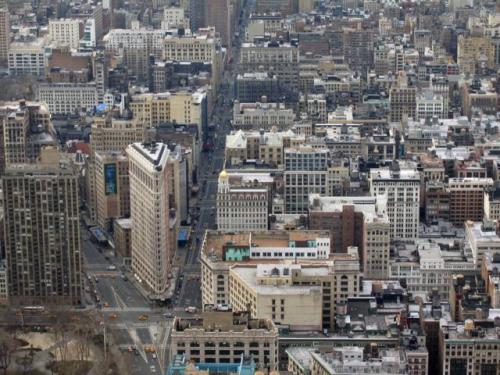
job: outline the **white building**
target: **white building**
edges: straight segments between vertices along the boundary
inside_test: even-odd
[[[407,290],[415,296],[426,297],[436,290],[442,298],[448,299],[452,279],[454,275],[471,273],[477,271],[477,267],[473,262],[471,257],[465,257],[461,250],[451,250],[453,249],[442,250],[437,242],[433,242],[428,239],[421,239],[409,245],[402,257],[398,257],[397,261],[391,262],[390,271],[390,279],[402,279],[406,280]],[[416,252],[419,255],[412,259],[406,255]]]
[[[420,204],[420,174],[416,169],[404,168],[400,168],[398,164],[394,164],[392,168],[386,168],[372,169],[370,172],[370,188],[372,196],[387,194],[388,200],[387,210],[392,229],[392,235],[394,239],[411,240],[418,237],[419,214]]]
[[[156,58],[161,58],[163,51],[163,42],[166,34],[166,30],[140,29],[111,29],[109,33],[103,37],[103,41],[107,50],[117,51],[125,49],[144,50],[151,54],[154,54]]]
[[[280,103],[241,103],[236,100],[233,107],[233,126],[235,127],[244,129],[259,128],[269,129],[273,126],[277,126],[280,128],[289,128],[293,123],[295,115],[291,108],[286,108],[284,104]]]
[[[164,38],[164,56],[165,60],[179,61],[204,62],[213,62],[216,57],[216,48],[219,43],[219,41],[210,35],[203,34],[205,35],[193,35],[181,36],[169,35]]]
[[[80,39],[83,35],[83,25],[81,20],[75,19],[50,19],[48,28],[50,39],[54,42],[59,46],[68,46],[73,49],[77,49],[79,46]]]
[[[14,42],[10,44],[8,55],[8,66],[10,74],[15,75],[31,74],[39,76],[45,76],[47,61],[44,48],[44,43],[42,39],[35,39],[37,40],[26,42]]]
[[[175,27],[180,26],[184,26],[187,30],[189,27],[189,23],[185,15],[184,9],[180,7],[166,7],[164,9],[163,20],[165,28]]]
[[[466,239],[466,245],[471,252],[475,265],[481,265],[484,254],[488,252],[492,255],[500,253],[500,237],[497,235],[495,222],[485,220],[482,222],[475,222],[469,221],[465,223]]]
[[[416,101],[416,120],[431,118],[435,117],[440,118],[445,117],[443,96],[439,94],[436,94],[432,91],[426,91],[417,96]]]
[[[273,178],[269,174],[256,176],[253,174],[237,176],[233,178],[224,170],[219,174],[217,201],[217,226],[219,230],[226,231],[243,231],[268,230],[269,202],[269,197],[270,193],[268,187],[260,183],[254,184],[254,180],[257,181],[266,180],[268,184],[273,184]]]
[[[148,287],[152,292],[152,299],[164,299],[169,285],[169,274],[171,269],[172,247],[169,228],[169,170],[168,166],[169,150],[164,143],[134,143],[126,148],[129,159],[130,197],[130,207],[132,223],[131,255],[132,259],[132,269],[137,279]]]
[[[98,97],[96,85],[93,83],[62,83],[40,84],[38,88],[38,97],[39,101],[46,103],[49,109],[52,114],[72,114],[80,112],[88,112],[93,110],[98,103]]]

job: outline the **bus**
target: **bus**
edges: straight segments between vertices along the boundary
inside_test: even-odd
[[[26,306],[22,307],[22,309],[23,312],[36,313],[42,313],[45,311],[45,307],[43,306]]]

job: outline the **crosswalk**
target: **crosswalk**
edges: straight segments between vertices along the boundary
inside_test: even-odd
[[[147,307],[108,307],[106,308],[102,308],[103,313],[104,312],[111,312],[109,313],[118,312],[144,312],[144,313],[153,311],[151,308]]]

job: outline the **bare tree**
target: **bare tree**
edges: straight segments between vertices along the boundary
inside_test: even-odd
[[[7,371],[12,361],[13,354],[17,347],[15,339],[8,333],[4,330],[0,330],[0,369],[4,369],[3,370],[4,375],[7,374]]]

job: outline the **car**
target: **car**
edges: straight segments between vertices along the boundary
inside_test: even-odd
[[[109,265],[108,267],[107,265],[107,269],[108,271],[112,271],[117,269],[115,265]]]
[[[110,314],[108,319],[111,320],[115,320],[117,318],[117,314]]]
[[[137,318],[139,319],[137,320],[144,321],[148,320],[148,316],[146,315],[141,315]]]
[[[196,307],[190,306],[185,308],[185,312],[192,313],[196,313],[197,309]]]
[[[173,314],[169,312],[166,313],[162,315],[166,318],[173,318]]]
[[[154,353],[153,352],[152,357],[153,359],[157,359],[157,355]]]

